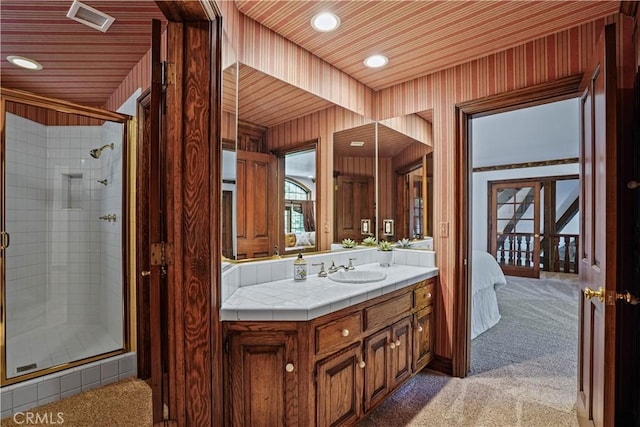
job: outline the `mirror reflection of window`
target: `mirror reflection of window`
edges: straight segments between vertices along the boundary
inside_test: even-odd
[[[316,184],[316,153],[314,149],[289,153],[285,155],[284,203],[284,225],[285,251],[301,250],[315,250],[316,246],[315,232],[316,228],[315,220],[316,214],[315,198]]]

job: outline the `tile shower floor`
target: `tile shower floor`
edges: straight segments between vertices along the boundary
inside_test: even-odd
[[[100,324],[85,324],[79,325],[59,324],[52,326],[44,326],[36,328],[15,337],[7,339],[7,377],[11,378],[16,376],[93,356],[122,348],[122,342],[116,342]],[[19,372],[18,368],[28,366],[36,363],[36,367]]]

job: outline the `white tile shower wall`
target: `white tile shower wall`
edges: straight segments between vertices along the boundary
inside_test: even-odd
[[[46,228],[47,210],[46,139],[46,127],[38,123],[7,113],[6,118],[6,180],[5,184],[6,194],[6,229],[11,235],[10,245],[6,253],[6,336],[7,340],[46,323],[45,306],[47,299],[47,232]]]
[[[1,418],[9,417],[17,412],[25,411],[50,402],[59,400],[99,386],[103,386],[127,378],[136,376],[136,353],[128,353],[55,373],[31,380],[0,388]]]
[[[49,126],[47,130],[48,176],[51,209],[49,226],[50,242],[49,240],[50,288],[51,302],[48,312],[51,323],[66,322],[73,324],[91,324],[100,322],[99,314],[100,268],[101,262],[100,243],[100,185],[96,180],[101,178],[100,163],[89,155],[90,150],[101,146],[101,128],[97,126]],[[70,186],[70,179],[77,181],[78,185]]]

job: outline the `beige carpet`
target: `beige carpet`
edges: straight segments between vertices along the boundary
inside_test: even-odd
[[[416,375],[359,423],[358,427],[425,426],[443,427],[452,426],[482,426],[519,427],[578,426],[575,412],[577,359],[577,317],[578,287],[573,279],[563,280],[556,276],[542,280],[507,277],[507,284],[497,290],[501,319],[498,324],[472,341],[472,364],[469,376],[463,379],[449,377],[426,370]]]
[[[103,387],[90,390],[65,399],[35,408],[28,411],[40,416],[40,420],[48,418],[48,423],[35,424],[26,422],[24,416],[19,417],[15,420],[11,417],[3,419],[1,423],[1,427],[32,425],[51,425],[55,424],[72,427],[106,426],[113,427],[117,426],[128,427],[144,427],[152,425],[151,401],[151,388],[143,381],[138,379],[130,378]],[[61,418],[56,417],[59,412]]]

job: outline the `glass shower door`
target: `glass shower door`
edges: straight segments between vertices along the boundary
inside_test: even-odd
[[[40,375],[51,371],[125,350],[123,258],[123,196],[124,124],[76,114],[68,114],[7,100],[5,104],[5,133],[3,143],[3,159],[4,171],[2,190],[3,209],[2,228],[10,237],[2,252],[3,280],[2,304],[4,310],[2,359],[4,384]]]

